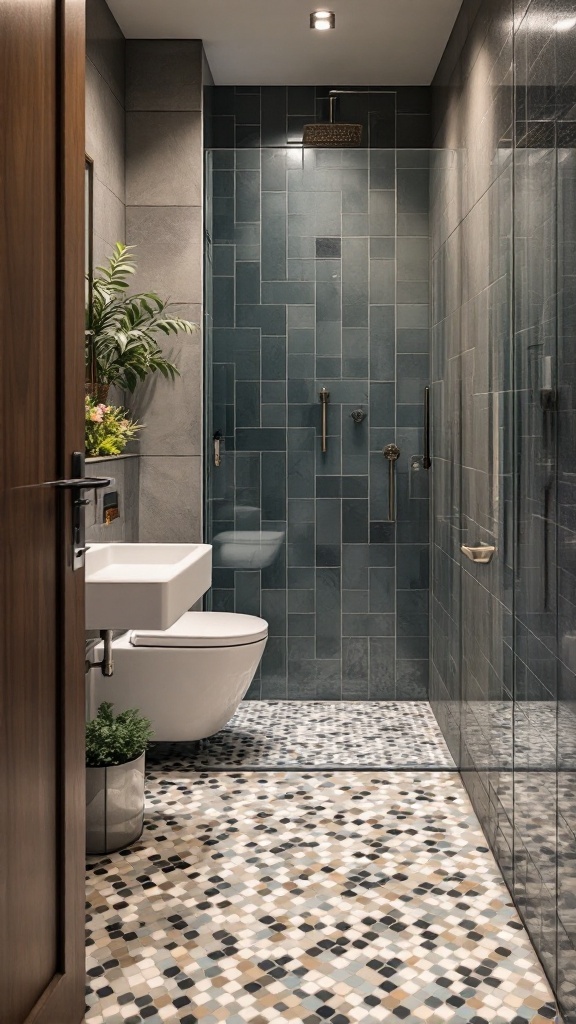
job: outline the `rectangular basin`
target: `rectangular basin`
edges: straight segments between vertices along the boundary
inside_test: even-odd
[[[202,544],[168,544],[113,543],[89,545],[85,558],[86,602],[86,629],[167,629],[210,588],[212,580],[212,546]]]

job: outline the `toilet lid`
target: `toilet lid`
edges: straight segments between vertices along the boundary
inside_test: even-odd
[[[239,646],[255,642],[266,638],[268,634],[268,623],[259,617],[237,613],[215,612],[187,612],[170,627],[165,630],[135,630],[130,633],[130,642],[133,646],[174,647],[178,648]]]

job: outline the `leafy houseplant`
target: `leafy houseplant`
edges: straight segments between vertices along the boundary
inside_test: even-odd
[[[129,279],[137,271],[132,251],[133,247],[117,242],[106,266],[97,267],[92,283],[91,296],[86,315],[86,378],[99,401],[106,402],[108,388],[112,385],[133,392],[138,381],[142,381],[150,374],[158,371],[166,378],[174,380],[179,374],[177,367],[163,356],[157,337],[158,331],[165,335],[176,334],[181,331],[190,334],[197,330],[197,325],[187,320],[166,315],[167,300],[163,300],[154,292],[128,295]]]
[[[88,854],[109,853],[122,848],[137,840],[142,833],[144,818],[145,751],[151,738],[152,731],[150,722],[135,709],[129,709],[114,716],[112,703],[104,702],[99,705],[96,717],[86,725],[86,801],[87,805],[86,826],[86,844]]]
[[[99,705],[96,717],[86,724],[86,766],[97,768],[124,764],[142,755],[148,747],[152,734],[151,722],[139,714],[136,709],[129,709],[114,716],[112,703],[104,702]]]
[[[129,441],[135,437],[143,426],[131,420],[128,413],[123,408],[99,403],[88,394],[85,398],[85,447],[87,456],[116,456],[121,454]]]

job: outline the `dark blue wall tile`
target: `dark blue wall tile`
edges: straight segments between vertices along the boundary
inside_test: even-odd
[[[236,264],[236,304],[259,304],[261,299],[260,292],[260,264],[255,262],[240,262]]]
[[[234,115],[238,124],[247,125],[259,124],[261,118],[260,97],[260,91],[249,93],[243,93],[236,88],[234,98]]]
[[[369,297],[369,273],[368,238],[343,238],[342,243],[342,323],[344,328],[355,327],[367,327],[369,315],[368,307]]]
[[[391,568],[371,567],[369,570],[369,611],[375,613],[393,613],[395,610],[395,571]]]
[[[262,220],[262,281],[281,281],[286,279],[286,237],[287,233],[286,212],[286,193],[276,191],[272,192],[263,192],[261,198]]]
[[[341,593],[341,576],[339,568],[318,568],[316,574],[316,588],[317,596],[316,619],[316,658],[340,658],[342,641],[340,627]]]
[[[261,459],[262,518],[268,520],[282,520],[286,514],[286,473],[287,457],[284,452],[262,452]]]
[[[263,87],[261,91],[262,131],[261,137],[263,146],[281,146],[286,145],[287,93],[286,87]]]
[[[234,289],[234,280],[230,277],[214,278],[214,308],[213,319],[215,328],[220,328],[233,327],[235,322]]]
[[[286,340],[284,337],[274,336],[270,337],[264,336],[262,340],[261,370],[263,381],[284,381],[286,378]],[[263,391],[263,399],[265,402],[269,395],[269,391],[266,387]]]
[[[261,143],[261,132],[259,123],[245,125],[236,123],[235,132],[235,144],[237,148],[247,147],[256,149],[260,147]]]
[[[286,449],[286,431],[278,428],[262,429],[245,429],[241,428],[236,431],[236,449],[239,451],[267,451],[284,452]]]
[[[342,502],[342,539],[343,543],[352,544],[361,544],[368,543],[368,501],[363,499],[347,499]]]
[[[370,648],[369,694],[371,700],[386,700],[395,699],[395,661],[394,640],[374,637],[369,640]]]
[[[238,381],[236,385],[236,423],[238,427],[252,427],[260,425],[260,410],[261,406],[260,381]]]
[[[394,614],[343,614],[342,619],[342,630],[343,636],[366,636],[371,637],[380,636],[393,637],[395,632]]]
[[[370,377],[371,381],[393,381],[396,376],[396,369],[395,360],[396,356],[395,333],[395,305],[370,305]]]

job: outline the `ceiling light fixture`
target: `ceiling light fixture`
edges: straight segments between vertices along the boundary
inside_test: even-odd
[[[335,16],[334,12],[323,10],[310,13],[310,29],[322,30],[335,29]]]
[[[567,31],[575,27],[576,27],[576,18],[565,18],[558,21],[554,24],[554,28],[558,31]]]

